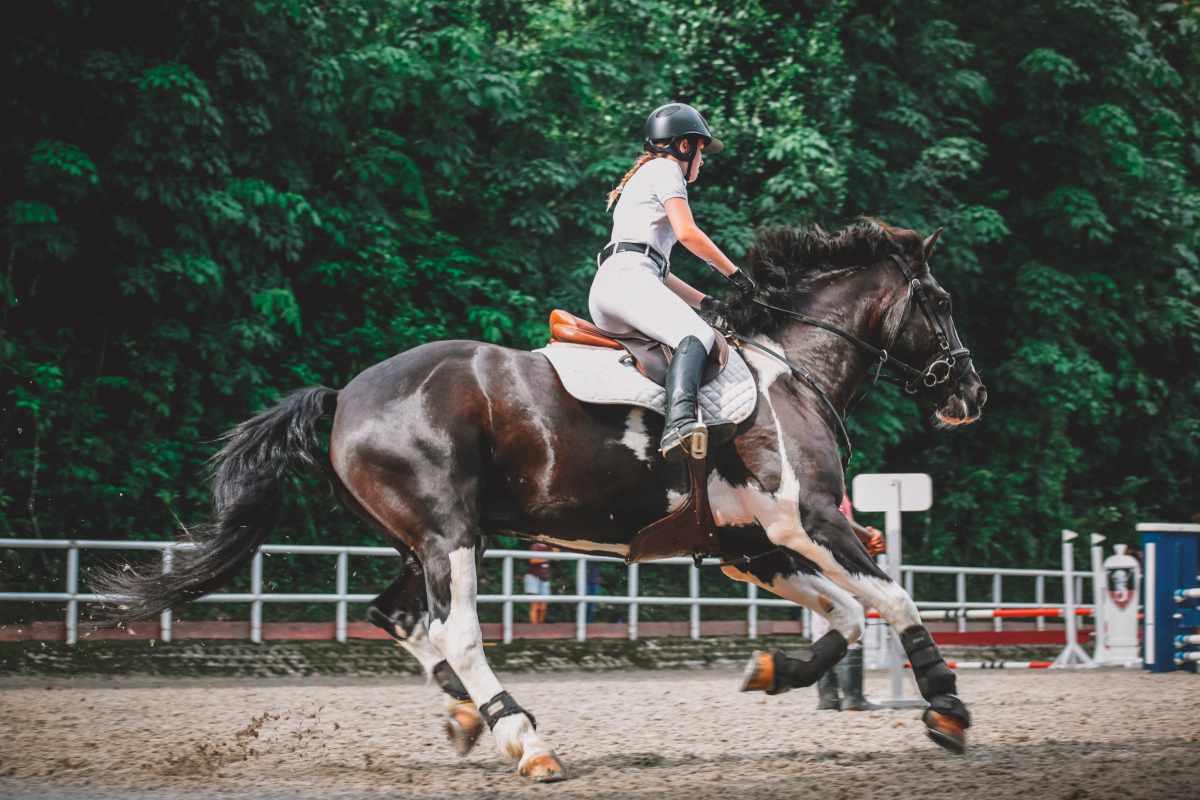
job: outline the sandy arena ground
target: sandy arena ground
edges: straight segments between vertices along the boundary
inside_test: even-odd
[[[736,693],[738,675],[727,670],[509,676],[504,682],[539,718],[540,729],[565,763],[571,780],[553,785],[531,785],[500,759],[488,733],[469,757],[460,760],[443,737],[439,693],[415,679],[33,681],[13,678],[0,683],[0,798],[290,798],[689,798],[1010,798],[1187,800],[1200,797],[1200,675],[1111,670],[1080,673],[1020,670],[960,673],[960,693],[976,716],[967,757],[953,757],[926,740],[917,710],[846,714],[815,711],[815,688],[775,697]],[[886,694],[885,673],[869,676],[867,694]]]

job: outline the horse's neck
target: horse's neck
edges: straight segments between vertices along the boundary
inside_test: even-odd
[[[877,265],[847,273],[843,278],[835,274],[814,289],[811,295],[797,299],[796,310],[813,318],[829,324],[878,348],[885,308],[883,302],[889,291],[886,272]],[[826,391],[837,408],[844,410],[859,384],[875,360],[870,354],[843,338],[823,329],[797,321],[783,325],[779,331],[780,343],[791,361],[811,374]]]

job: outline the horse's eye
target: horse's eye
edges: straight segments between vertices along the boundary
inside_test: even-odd
[[[950,313],[952,305],[951,300],[948,295],[939,302],[939,307],[943,312]]]

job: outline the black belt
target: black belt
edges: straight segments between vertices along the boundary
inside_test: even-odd
[[[655,263],[661,273],[666,274],[666,259],[654,248],[650,244],[629,242],[611,243],[600,252],[597,261],[598,268],[610,257],[620,252],[637,252],[646,256]]]

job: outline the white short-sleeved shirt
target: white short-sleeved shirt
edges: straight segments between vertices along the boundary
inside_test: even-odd
[[[688,200],[687,188],[681,167],[675,161],[660,157],[651,160],[641,166],[625,185],[614,210],[614,220],[610,243],[621,242],[649,243],[669,261],[672,247],[678,241],[665,210],[665,200],[678,197]]]

